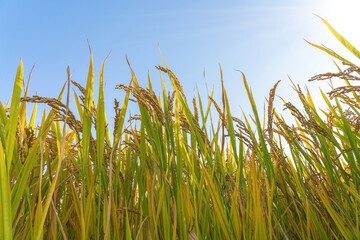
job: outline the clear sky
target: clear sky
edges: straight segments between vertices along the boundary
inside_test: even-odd
[[[106,64],[104,73],[107,111],[111,118],[114,97],[122,99],[124,93],[114,89],[116,84],[129,82],[131,76],[125,60],[126,53],[140,83],[146,85],[148,71],[157,90],[160,85],[159,75],[154,66],[163,64],[158,50],[159,46],[170,69],[179,77],[187,94],[193,96],[197,85],[205,98],[206,96],[203,74],[205,70],[208,86],[217,88],[217,96],[221,95],[220,84],[219,63],[222,67],[225,83],[234,115],[240,115],[240,106],[250,113],[248,101],[242,84],[241,75],[235,69],[243,71],[246,75],[259,107],[264,103],[270,89],[278,80],[282,80],[278,94],[289,100],[293,99],[294,93],[291,89],[288,77],[303,87],[307,85],[311,90],[317,91],[317,83],[306,83],[310,77],[316,74],[336,70],[330,57],[307,44],[304,39],[328,46],[346,56],[350,56],[335,39],[320,20],[313,13],[323,17],[356,46],[360,45],[359,16],[360,4],[355,0],[285,0],[189,1],[10,1],[0,0],[0,100],[6,102],[10,97],[17,67],[21,57],[24,63],[25,80],[33,64],[36,64],[30,87],[30,93],[48,97],[56,97],[66,78],[66,67],[70,65],[73,80],[85,85],[89,63],[89,52],[86,39],[90,41],[94,57],[96,85],[102,62],[110,51],[113,50]],[[281,101],[277,99],[277,103],[281,105]]]

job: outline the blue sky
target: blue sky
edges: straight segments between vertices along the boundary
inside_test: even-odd
[[[235,69],[243,71],[246,75],[259,107],[264,103],[270,89],[278,80],[282,80],[278,94],[286,99],[295,101],[288,76],[302,87],[306,85],[313,91],[317,91],[318,83],[307,83],[308,78],[316,74],[336,70],[330,57],[307,44],[303,39],[326,45],[349,57],[342,46],[332,36],[325,26],[313,13],[318,14],[326,19],[356,46],[360,39],[357,28],[360,18],[356,16],[360,6],[355,0],[282,0],[262,1],[258,0],[218,1],[127,1],[46,1],[8,1],[0,0],[0,100],[6,102],[10,97],[17,66],[21,57],[24,63],[24,76],[26,80],[33,63],[35,67],[30,85],[30,93],[48,97],[56,97],[66,78],[66,66],[70,66],[73,80],[85,85],[89,62],[89,52],[86,39],[90,41],[94,57],[96,85],[102,61],[112,49],[112,53],[106,64],[104,73],[107,113],[111,117],[114,97],[122,99],[123,93],[113,88],[120,83],[128,83],[131,77],[125,58],[126,53],[141,85],[146,85],[148,70],[156,90],[160,85],[160,80],[156,65],[163,65],[159,51],[160,47],[168,66],[180,79],[187,94],[193,97],[196,85],[205,98],[206,96],[203,74],[204,70],[209,88],[215,87],[220,97],[220,84],[219,63],[222,67],[225,83],[234,115],[240,115],[240,106],[250,114],[249,104],[242,83],[241,75]],[[277,104],[281,107],[281,101],[277,99]]]

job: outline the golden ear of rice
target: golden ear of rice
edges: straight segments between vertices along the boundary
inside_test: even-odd
[[[337,64],[338,72],[317,75],[309,81],[335,79],[344,81],[344,85],[331,90],[328,95],[321,93],[327,108],[321,110],[308,92],[293,84],[294,91],[301,102],[297,106],[282,99],[291,116],[286,119],[274,109],[275,93],[279,80],[270,91],[267,106],[267,126],[265,108],[262,116],[258,111],[256,103],[244,74],[243,80],[253,115],[232,116],[229,101],[222,77],[221,106],[215,100],[214,90],[203,102],[198,90],[198,99],[192,98],[192,109],[188,104],[180,80],[166,67],[157,66],[162,82],[162,96],[155,92],[148,74],[148,87],[141,87],[129,63],[131,78],[129,85],[119,84],[115,88],[125,92],[125,98],[114,101],[114,126],[111,139],[106,115],[103,82],[105,60],[100,71],[98,101],[93,100],[94,70],[91,49],[89,70],[85,88],[71,79],[70,68],[67,69],[67,80],[57,98],[34,96],[28,97],[28,88],[23,81],[23,64],[19,64],[10,105],[0,102],[0,235],[2,239],[174,239],[359,239],[360,185],[359,143],[360,115],[359,87],[349,82],[359,80],[360,68],[328,48],[310,43],[315,47],[344,62],[347,69],[342,71]],[[323,21],[335,37],[358,58],[360,53],[324,20]],[[51,111],[43,111],[42,117],[36,127],[37,104],[47,104]],[[76,88],[74,92],[77,114],[69,104],[70,81]],[[162,72],[167,73],[172,85],[171,92],[165,88]],[[128,114],[129,101],[137,102],[136,114]],[[30,122],[26,116],[30,109],[31,113]],[[35,104],[32,110],[27,102]],[[65,92],[67,100],[61,100]]]

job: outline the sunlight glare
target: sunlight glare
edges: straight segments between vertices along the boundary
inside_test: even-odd
[[[359,46],[358,42],[360,41],[360,32],[358,28],[360,21],[360,17],[359,13],[360,9],[360,0],[330,0],[326,7],[326,11],[328,16],[324,16],[331,25],[336,29],[346,38],[355,45]]]

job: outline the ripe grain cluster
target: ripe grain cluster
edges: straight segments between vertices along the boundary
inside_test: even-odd
[[[147,88],[140,86],[133,70],[130,83],[117,85],[117,89],[126,93],[124,99],[115,100],[114,129],[109,129],[105,110],[103,81],[104,61],[100,74],[98,100],[93,99],[94,74],[92,54],[86,86],[71,80],[70,69],[68,69],[68,78],[56,99],[28,95],[28,84],[25,88],[22,61],[18,67],[10,105],[0,102],[0,233],[1,239],[200,239],[359,239],[360,193],[360,104],[359,87],[350,83],[359,80],[360,68],[328,48],[309,43],[343,62],[346,69],[316,76],[311,80],[326,80],[336,78],[344,82],[344,86],[332,89],[328,94],[321,93],[328,109],[319,109],[308,92],[304,92],[297,86],[293,86],[302,106],[297,106],[284,100],[284,105],[294,118],[295,125],[291,125],[273,107],[277,84],[270,90],[266,112],[259,113],[245,76],[243,80],[252,109],[252,117],[234,117],[231,113],[226,90],[222,87],[222,101],[216,102],[211,92],[206,100],[199,97],[187,100],[179,79],[165,64],[157,67],[162,81],[162,91],[159,95],[153,91],[150,78]],[[359,59],[360,52],[323,20],[336,38]],[[129,101],[137,102],[139,115],[128,117],[127,112]],[[45,104],[52,110],[44,111],[41,119],[35,119],[38,104]],[[74,89],[75,107],[70,109],[69,102],[71,84]],[[171,92],[165,89],[163,78],[172,82]],[[29,109],[29,102],[34,103],[33,109]]]

